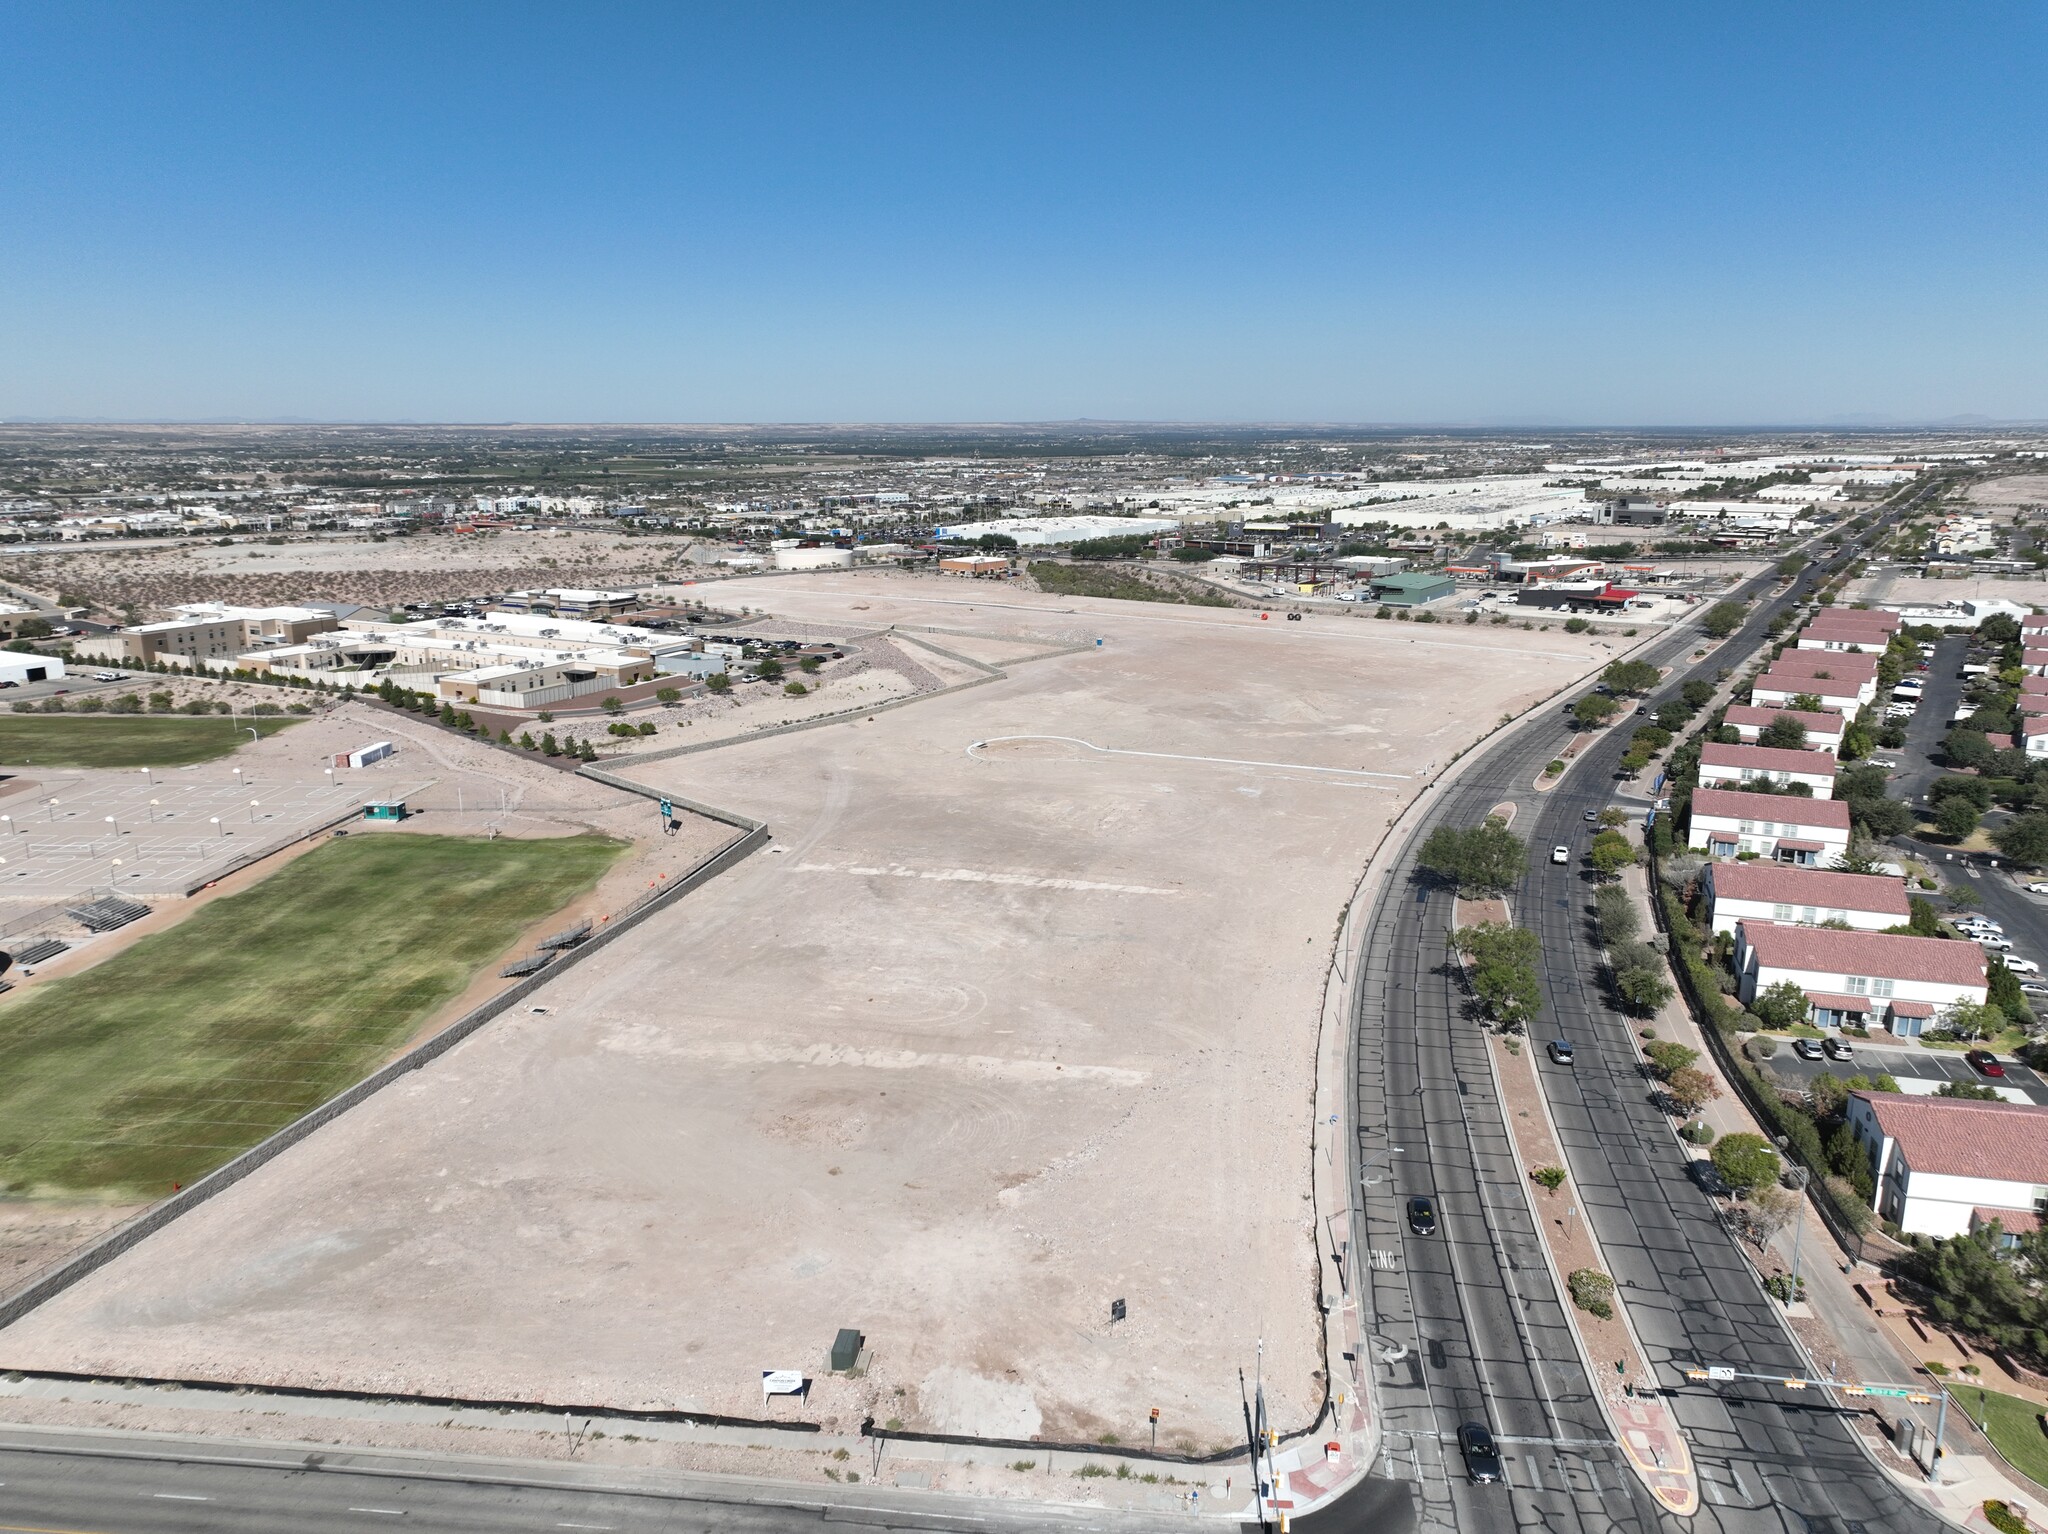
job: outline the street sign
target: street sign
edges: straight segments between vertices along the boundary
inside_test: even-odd
[[[1737,1372],[1731,1367],[1711,1366],[1705,1372],[1705,1377],[1712,1381],[1725,1382],[1734,1381]]]
[[[660,801],[659,807],[661,815],[665,820],[673,818],[672,802],[665,798]]]

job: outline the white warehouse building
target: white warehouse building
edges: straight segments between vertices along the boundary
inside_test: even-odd
[[[935,538],[973,540],[990,535],[1002,535],[1014,539],[1019,547],[1049,547],[1106,538],[1142,535],[1152,536],[1180,530],[1179,520],[1155,517],[1125,517],[1074,515],[1062,516],[1006,518],[936,527]]]

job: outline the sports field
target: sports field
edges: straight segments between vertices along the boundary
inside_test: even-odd
[[[217,901],[182,923],[81,974],[0,1005],[0,1192],[160,1194],[222,1163],[369,1072],[523,930],[593,885],[626,844],[592,835],[533,840],[382,835],[329,843],[243,893]]]
[[[231,717],[91,715],[0,715],[0,766],[36,766],[107,769],[186,766],[223,757],[248,740],[252,728],[267,736],[300,721],[290,718],[263,717],[241,722]]]

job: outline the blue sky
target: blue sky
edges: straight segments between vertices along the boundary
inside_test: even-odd
[[[2038,4],[1078,5],[114,4],[0,3],[0,416],[634,421],[1015,420],[1075,419],[1720,424],[1985,416],[2048,420],[2048,15]]]

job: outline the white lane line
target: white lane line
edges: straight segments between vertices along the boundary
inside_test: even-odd
[[[184,1500],[200,1502],[212,1501],[211,1497],[199,1495],[158,1493],[153,1495],[154,1499],[167,1500]]]
[[[616,1526],[590,1524],[574,1522],[561,1522],[556,1525],[557,1528],[587,1530],[612,1530]]]
[[[347,1510],[353,1513],[372,1514],[386,1516],[406,1516],[405,1510],[363,1507],[351,1507]]]

